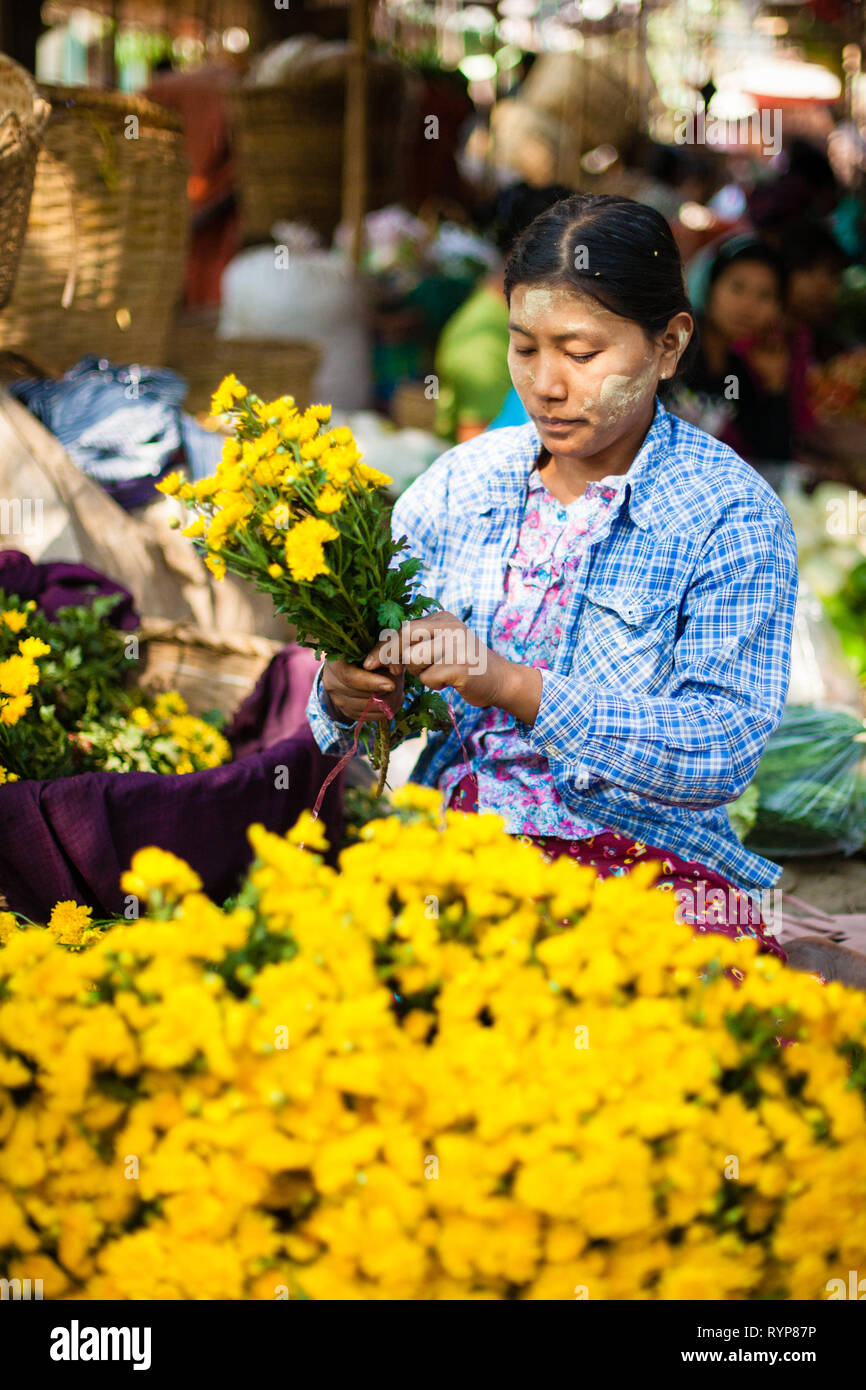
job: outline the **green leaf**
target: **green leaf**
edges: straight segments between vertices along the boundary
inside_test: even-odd
[[[399,629],[404,620],[405,614],[402,606],[390,600],[386,600],[377,606],[376,615],[380,628],[386,628]]]

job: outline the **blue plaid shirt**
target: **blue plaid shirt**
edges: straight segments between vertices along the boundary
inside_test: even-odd
[[[669,413],[657,402],[653,424],[627,475],[608,536],[590,548],[577,571],[552,669],[542,671],[543,690],[535,724],[514,723],[528,750],[545,755],[559,793],[572,814],[716,870],[741,887],[766,888],[778,882],[779,866],[743,848],[730,827],[725,805],[739,796],[752,777],[769,736],[780,721],[787,691],[797,579],[796,543],[789,515],[771,488],[730,448]],[[488,643],[493,615],[503,595],[504,575],[522,520],[529,476],[542,444],[532,424],[484,434],[447,452],[407,489],[393,509],[392,530],[424,564],[418,583]],[[452,730],[430,735],[412,774],[415,781],[435,786],[445,768],[463,759],[459,741]],[[351,745],[351,727],[332,720],[324,707],[320,672],[306,710],[316,741],[325,752],[345,752]],[[446,692],[464,739],[482,714],[451,689]]]

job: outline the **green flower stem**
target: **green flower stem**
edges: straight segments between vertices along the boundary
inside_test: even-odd
[[[375,791],[375,797],[380,798],[384,792],[389,765],[391,738],[390,724],[380,720],[377,724],[374,748],[374,764],[379,768],[379,776]]]

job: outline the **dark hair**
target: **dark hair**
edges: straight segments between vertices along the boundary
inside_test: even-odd
[[[707,280],[707,304],[712,289],[725,271],[733,265],[745,263],[755,263],[763,265],[770,269],[776,276],[780,297],[784,295],[787,279],[786,267],[781,255],[771,246],[750,234],[742,234],[731,238],[719,248],[710,268]]]
[[[801,177],[814,189],[823,189],[835,192],[838,190],[838,183],[830,161],[826,153],[811,142],[801,137],[794,137],[788,151],[788,173]]]
[[[495,243],[501,255],[505,256],[510,252],[517,239],[535,219],[572,192],[569,188],[561,184],[537,187],[522,181],[507,186],[497,196],[492,206],[488,208],[485,230]]]
[[[661,332],[675,313],[686,312],[696,319],[685,289],[680,253],[668,223],[656,209],[626,197],[579,193],[562,200],[532,222],[515,246],[506,264],[504,286],[507,300],[518,285],[542,283],[560,284],[589,295],[612,313],[639,324],[650,338]],[[678,364],[677,376],[693,353],[694,336]],[[659,383],[660,396],[671,390],[672,379]]]
[[[849,264],[848,256],[829,228],[820,222],[812,219],[806,219],[788,229],[781,252],[788,274],[794,271],[820,265],[829,267],[840,272]]]
[[[747,196],[749,215],[753,226],[766,233],[788,235],[791,224],[809,215],[817,199],[821,201],[828,212],[838,201],[839,187],[827,155],[807,141],[797,137],[786,152],[787,170],[771,182],[756,185]]]

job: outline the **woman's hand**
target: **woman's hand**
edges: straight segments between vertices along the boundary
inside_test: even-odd
[[[404,623],[400,631],[400,663],[430,689],[439,690],[451,686],[471,705],[478,707],[500,707],[528,724],[534,722],[541,696],[541,675],[536,669],[511,662],[485,645],[478,636],[453,614],[446,611],[438,611],[425,617]],[[393,637],[379,643],[363,662],[370,669],[382,663],[383,655],[393,653]]]
[[[366,717],[377,722],[394,716],[402,706],[404,691],[403,668],[394,663],[379,671],[353,666],[342,660],[325,661],[322,682],[329,710],[339,719],[354,721],[361,717],[372,696],[376,695],[384,701],[390,711],[389,716],[380,707],[371,706]],[[374,666],[381,666],[378,658]]]

